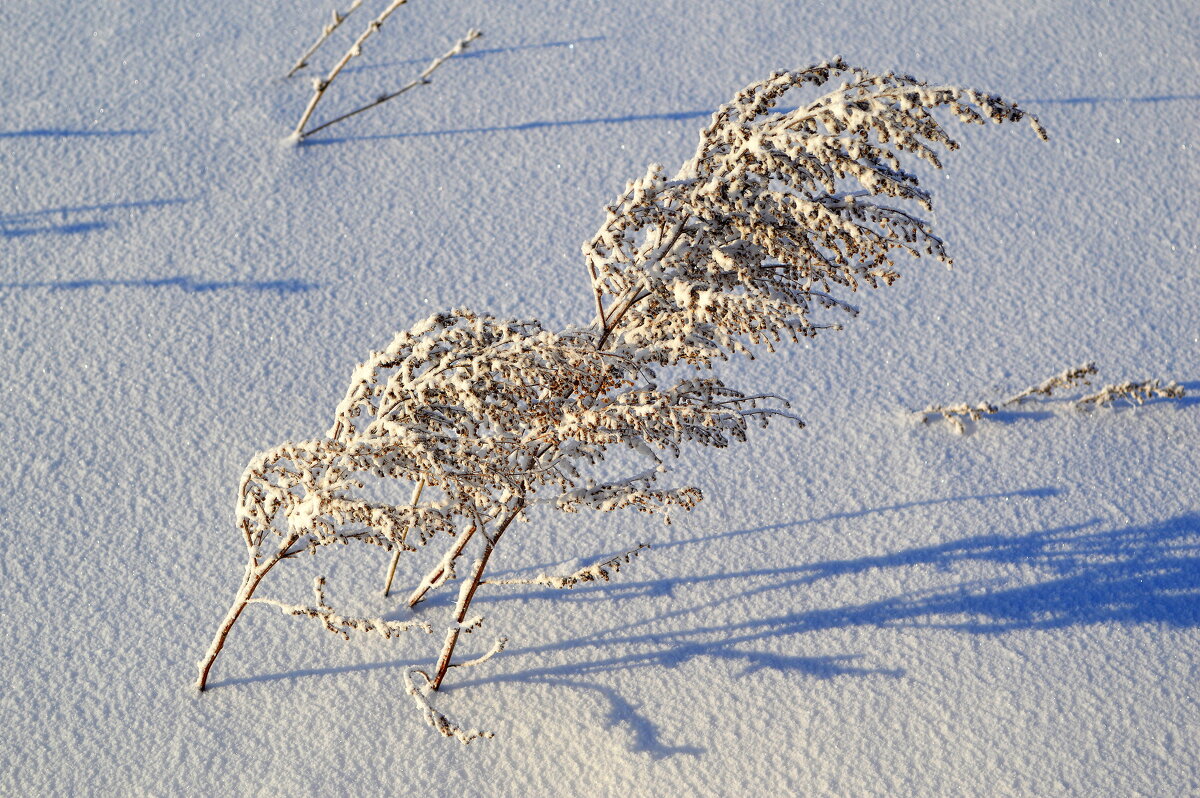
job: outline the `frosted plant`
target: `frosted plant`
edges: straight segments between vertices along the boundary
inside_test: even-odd
[[[1029,387],[997,404],[986,401],[981,401],[974,405],[963,402],[951,405],[931,405],[918,412],[922,422],[926,423],[935,416],[940,416],[949,423],[953,430],[961,435],[968,432],[966,420],[978,423],[984,416],[998,413],[1000,408],[1023,404],[1035,397],[1049,397],[1057,390],[1062,390],[1080,384],[1088,384],[1088,378],[1097,372],[1096,366],[1089,362],[1077,367],[1068,369],[1034,386]]]
[[[1057,390],[1063,390],[1077,386],[1090,384],[1090,378],[1099,372],[1094,362],[1088,362],[1077,367],[1067,369],[1037,385],[1027,388],[1011,397],[1003,402],[1003,406],[1019,405],[1035,397],[1049,397]]]
[[[429,84],[434,71],[451,58],[465,51],[469,45],[482,35],[480,31],[472,29],[446,52],[432,61],[418,76],[398,89],[378,95],[375,99],[312,128],[306,128],[318,104],[332,84],[352,59],[361,55],[363,46],[372,35],[380,30],[385,21],[409,0],[391,0],[375,19],[371,21],[341,58],[323,78],[314,78],[312,83],[313,93],[290,137],[291,141],[300,141],[330,126],[389,101],[419,86]],[[313,45],[298,60],[286,76],[290,77],[308,64],[308,59],[361,4],[362,0],[355,0],[344,14],[333,11],[331,22],[323,27],[321,34]]]
[[[1154,398],[1179,399],[1185,397],[1185,389],[1173,381],[1164,385],[1157,379],[1142,381],[1127,381],[1117,384],[1104,386],[1099,392],[1079,398],[1073,405],[1079,410],[1086,410],[1111,404],[1121,399],[1133,405],[1141,405]]]
[[[931,419],[939,415],[948,422],[954,431],[961,435],[967,434],[968,428],[965,419],[974,422],[978,422],[986,415],[991,415],[999,412],[999,408],[994,404],[984,401],[973,405],[963,402],[951,405],[931,405],[919,412],[922,422],[927,423]]]
[[[569,575],[520,580],[484,580],[489,560],[504,535],[538,506],[571,512],[631,507],[669,519],[671,510],[688,510],[702,498],[698,488],[661,486],[668,460],[695,445],[720,447],[746,439],[751,426],[781,420],[801,425],[784,400],[770,393],[732,388],[712,371],[719,361],[839,326],[828,314],[854,315],[845,293],[894,281],[897,254],[948,260],[943,243],[912,206],[929,210],[932,198],[901,161],[911,155],[940,167],[934,147],[957,147],[933,113],[941,108],[966,123],[1031,121],[1038,136],[1046,136],[1035,118],[993,95],[852,68],[838,60],[807,69],[778,73],[745,89],[713,116],[693,157],[673,176],[653,165],[612,203],[597,234],[582,246],[596,314],[590,325],[553,332],[534,320],[503,319],[465,309],[436,314],[403,332],[357,367],[325,438],[281,445],[254,457],[242,478],[236,515],[248,552],[242,584],[199,669],[201,690],[230,630],[269,571],[281,561],[334,544],[365,542],[392,552],[384,587],[389,590],[400,556],[435,543],[443,552],[407,598],[410,608],[453,579],[460,585],[432,675],[413,667],[405,672],[405,688],[432,727],[466,742],[482,734],[459,726],[433,708],[432,697],[451,667],[480,664],[502,647],[498,640],[483,657],[455,663],[455,648],[463,635],[481,629],[482,619],[468,613],[481,585],[532,584],[562,588],[607,577],[642,550],[642,546]],[[314,607],[268,601],[289,614],[313,618],[337,634],[433,631],[432,622],[347,618],[328,605],[320,582]],[[368,479],[412,483],[411,501],[394,505],[355,498]],[[620,480],[599,480],[596,468],[615,450],[643,460],[645,468]],[[842,81],[833,91],[787,112],[775,109],[786,94],[835,79]]]
[[[1000,408],[1023,404],[1037,397],[1048,397],[1076,386],[1090,384],[1090,378],[1098,373],[1096,364],[1090,362],[1068,369],[997,404],[983,401],[971,406],[965,402],[952,405],[932,405],[917,413],[924,423],[940,415],[959,434],[966,434],[968,430],[966,420],[978,422],[985,416],[999,412]],[[1156,379],[1140,382],[1128,381],[1104,387],[1098,392],[1075,399],[1073,405],[1078,411],[1111,404],[1120,398],[1131,404],[1140,405],[1153,398],[1179,399],[1185,395],[1184,388],[1173,382],[1163,385]]]

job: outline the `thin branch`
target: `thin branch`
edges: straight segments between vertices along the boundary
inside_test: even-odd
[[[446,61],[466,50],[468,46],[482,35],[480,31],[472,29],[449,50],[437,58],[416,78],[396,91],[381,95],[371,102],[324,123],[306,132],[300,132],[302,125],[298,127],[294,135],[302,140],[332,125],[378,106],[418,86],[431,83],[430,75]],[[301,123],[307,122],[307,116]]]
[[[509,585],[540,585],[559,589],[572,588],[584,582],[610,581],[609,569],[614,573],[618,572],[623,564],[627,564],[644,550],[649,549],[651,545],[642,543],[634,548],[600,562],[587,566],[569,575],[561,576],[540,575],[530,579],[507,579],[485,580],[482,584]]]
[[[297,61],[286,75],[284,79],[292,77],[298,71],[308,65],[308,60],[344,21],[356,10],[361,6],[363,0],[353,0],[352,5],[341,15],[336,9],[332,11],[332,19],[330,23],[324,26],[320,35],[313,45],[299,57]]]
[[[438,563],[423,579],[416,589],[411,593],[406,602],[410,608],[419,603],[430,590],[438,587],[454,576],[453,569],[454,562],[458,559],[465,547],[482,523],[478,522],[460,534],[453,545],[443,556]]]
[[[422,712],[426,722],[444,736],[453,737],[466,744],[477,738],[490,738],[494,736],[493,732],[474,729],[466,729],[450,720],[447,716],[436,709],[428,697],[433,688],[427,672],[411,667],[404,672],[405,691],[414,701]],[[424,685],[417,686],[413,675],[420,675],[424,680]]]
[[[430,684],[431,690],[438,690],[450,665],[453,653],[460,631],[460,627],[466,616],[471,601],[480,584],[489,560],[497,542],[512,522],[519,516],[524,505],[524,501],[519,499],[503,523],[499,526],[495,534],[487,539],[482,552],[473,567],[471,579],[463,583],[456,606],[454,620],[457,625],[449,627],[434,677]]]
[[[651,294],[644,289],[639,289],[623,302],[619,300],[610,310],[610,315],[603,320],[597,345],[597,349],[602,349],[611,333],[626,313],[640,301]],[[676,224],[667,245],[656,248],[656,253],[643,263],[639,267],[644,271],[648,270],[668,256],[682,235],[691,215],[686,212]]]
[[[292,135],[297,140],[305,137],[304,129],[317,105],[332,82],[341,72],[351,59],[361,54],[361,48],[364,42],[374,33],[380,29],[384,21],[401,6],[406,4],[409,0],[394,0],[381,13],[377,18],[370,23],[364,31],[355,41],[324,79],[318,79],[314,81],[314,92]]]

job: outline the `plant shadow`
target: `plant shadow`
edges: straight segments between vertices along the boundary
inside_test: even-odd
[[[305,139],[298,145],[304,148],[360,141],[377,141],[437,137],[470,134],[481,134],[524,131],[604,124],[622,124],[646,121],[681,121],[710,118],[712,109],[701,110],[582,118],[574,120],[532,121],[508,125],[447,129],[431,131],[420,131]]]
[[[484,126],[425,131],[415,131],[306,139],[300,143],[301,147],[329,145],[357,141],[374,141],[476,134],[519,132],[549,128],[562,128],[602,124],[621,124],[646,121],[683,121],[709,118],[717,109],[710,108],[697,110],[640,114],[630,114],[567,120],[539,120],[507,125]],[[1021,101],[1027,103],[1075,105],[1094,105],[1104,103],[1156,103],[1200,100],[1200,95],[1181,94],[1134,97],[1120,97],[1084,96],[1068,98],[1040,98]],[[783,113],[794,111],[795,107],[779,107],[774,112]],[[545,46],[561,46],[558,42]]]
[[[674,651],[695,652],[697,645],[706,647],[703,653],[722,655],[728,648],[789,635],[862,626],[940,628],[975,634],[993,634],[1018,630],[1041,630],[1102,623],[1151,624],[1200,628],[1200,511],[1152,524],[1092,531],[1098,520],[1022,535],[983,535],[886,554],[784,567],[648,581],[627,586],[645,595],[670,596],[686,585],[720,580],[735,585],[775,577],[763,585],[728,592],[720,598],[521,653],[542,653],[584,647],[620,645],[649,646],[657,650],[641,656],[671,659]],[[957,583],[855,605],[805,610],[723,624],[661,630],[665,621],[678,628],[679,619],[759,594],[794,590],[822,580],[877,570],[928,566],[947,571],[966,561],[1030,567],[1044,576],[1038,581],[1016,584],[1006,576]],[[898,671],[846,668],[835,662],[831,670],[809,672],[816,677],[849,673],[901,675]],[[764,655],[735,648],[735,656],[754,658]],[[655,627],[654,631],[629,634],[640,627]],[[769,654],[762,667],[772,667]],[[804,670],[789,662],[786,669]]]
[[[108,279],[102,278],[56,281],[33,281],[21,283],[0,283],[0,289],[48,289],[52,291],[78,290],[100,288],[176,288],[189,293],[207,293],[229,290],[242,290],[273,293],[284,295],[307,292],[320,288],[319,284],[293,279],[250,281],[241,280],[225,281],[211,281],[199,280],[189,275],[171,277],[136,279]]]
[[[1200,94],[1166,94],[1162,95],[1131,96],[1127,97],[1105,96],[1082,96],[1063,98],[1037,98],[1023,99],[1021,103],[1031,103],[1071,105],[1126,104],[1137,104],[1194,101],[1200,100]]]
[[[115,226],[112,217],[119,211],[143,211],[192,202],[191,198],[168,198],[136,201],[60,207],[20,213],[0,214],[0,238],[13,239],[46,234],[73,235],[101,231]]]
[[[653,596],[687,600],[691,587],[714,583],[729,585],[718,596],[571,638],[503,652],[494,660],[499,664],[536,663],[531,667],[448,683],[446,692],[494,683],[542,684],[589,692],[605,701],[607,725],[628,735],[630,750],[659,758],[678,754],[701,755],[704,748],[666,744],[655,720],[604,679],[589,678],[601,674],[628,674],[643,669],[675,669],[700,658],[740,664],[739,679],[767,670],[821,681],[849,677],[904,678],[904,668],[872,666],[861,654],[802,656],[771,650],[789,636],[859,628],[939,629],[961,634],[984,635],[1107,624],[1200,628],[1200,510],[1153,523],[1105,528],[1099,519],[1021,534],[985,534],[867,556],[577,588],[567,591],[544,589],[477,596],[478,604],[503,601],[574,601],[619,603],[629,598]],[[891,571],[879,584],[903,583],[912,568],[927,582],[931,572],[950,574],[947,583],[859,603],[787,610],[814,582]],[[953,501],[986,501],[1011,496],[1041,498],[1059,495],[1055,487],[924,500],[673,541],[659,549],[793,529],[804,525]],[[222,681],[213,687],[405,667],[401,660],[319,669],[308,669]],[[786,608],[783,612],[708,624],[714,609],[765,594],[778,594],[772,605]],[[965,564],[974,564],[975,577],[964,580],[953,575]],[[560,662],[542,666],[550,654]]]
[[[79,129],[51,128],[34,128],[25,130],[7,131],[0,131],[0,139],[13,138],[53,138],[57,139],[74,138],[111,138],[152,135],[155,131],[143,129],[113,130]]]

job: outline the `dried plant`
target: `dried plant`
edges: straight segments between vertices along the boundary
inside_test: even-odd
[[[996,405],[986,402],[980,402],[974,406],[963,402],[946,406],[932,405],[919,412],[922,422],[926,423],[931,419],[939,415],[951,425],[952,429],[959,434],[965,435],[969,431],[965,419],[976,423],[985,416],[997,413],[999,409]]]
[[[300,141],[330,126],[389,101],[416,87],[430,83],[433,72],[449,59],[465,51],[483,33],[474,29],[468,31],[467,35],[458,41],[444,54],[436,58],[415,78],[395,91],[382,93],[373,100],[310,129],[306,128],[318,104],[332,84],[352,59],[361,55],[363,46],[372,35],[380,30],[385,21],[409,0],[392,0],[375,19],[371,21],[346,52],[324,77],[312,80],[313,93],[290,137],[292,141]],[[361,4],[361,0],[356,0],[343,15],[334,10],[332,21],[323,28],[320,37],[300,58],[288,74],[289,78],[308,64],[307,60],[328,38]]]
[[[809,69],[778,73],[745,89],[715,114],[692,158],[672,177],[654,165],[611,204],[599,232],[582,246],[596,310],[592,325],[553,332],[534,320],[502,319],[464,309],[432,315],[357,367],[325,438],[284,444],[255,456],[242,477],[237,516],[248,554],[241,586],[200,667],[200,690],[232,627],[268,572],[282,560],[359,540],[393,552],[386,582],[390,589],[398,555],[438,542],[444,551],[408,598],[410,607],[454,578],[461,583],[432,676],[413,668],[405,672],[406,689],[432,727],[466,742],[481,734],[456,725],[433,708],[432,697],[451,667],[476,664],[491,655],[455,663],[455,648],[463,634],[481,627],[468,611],[500,539],[538,505],[568,512],[630,508],[662,515],[691,508],[702,496],[696,487],[661,487],[668,460],[692,444],[720,447],[746,439],[750,426],[777,419],[800,425],[785,401],[770,393],[738,390],[711,373],[717,362],[839,326],[827,314],[856,312],[839,294],[894,281],[896,255],[928,255],[948,262],[943,243],[908,205],[930,209],[931,197],[901,160],[909,154],[940,167],[934,147],[957,147],[933,113],[943,108],[965,123],[1029,121],[1044,139],[1037,121],[997,96],[851,68],[838,59]],[[275,604],[293,615],[313,617],[335,633],[432,630],[426,623],[347,619],[330,608],[319,590],[315,607]],[[485,581],[489,585],[530,584],[563,587],[606,578],[643,549],[639,547],[564,577]],[[404,480],[414,485],[410,502],[392,505],[355,498],[367,480]],[[645,460],[645,469],[621,480],[599,480],[596,469],[615,450]],[[839,78],[837,89],[791,111],[775,110],[786,94]],[[458,567],[473,545],[470,567]]]
[[[973,405],[963,402],[951,405],[931,405],[917,412],[924,424],[938,416],[946,420],[956,433],[965,435],[968,431],[967,421],[978,422],[985,416],[998,413],[1001,407],[1005,407],[1022,404],[1034,397],[1050,397],[1054,391],[1088,383],[1088,377],[1096,373],[1096,366],[1091,362],[1067,370],[1034,386],[1029,387],[997,404],[986,401],[982,401]]]
[[[1061,373],[1035,386],[1030,387],[1016,394],[1003,402],[1003,406],[1019,405],[1034,397],[1049,397],[1057,390],[1063,390],[1077,386],[1090,384],[1090,378],[1099,372],[1096,366],[1092,361],[1077,367],[1068,369]]]
[[[1044,398],[1077,386],[1090,384],[1090,378],[1098,373],[1095,363],[1090,362],[1068,369],[997,404],[984,401],[972,406],[966,403],[943,406],[934,404],[918,412],[923,423],[939,416],[946,420],[955,432],[965,435],[968,431],[967,421],[978,422],[985,416],[999,412],[1000,408],[1023,404],[1036,397]],[[1073,405],[1078,411],[1108,405],[1119,399],[1124,399],[1131,404],[1140,405],[1153,398],[1182,398],[1185,393],[1184,388],[1173,382],[1163,385],[1156,379],[1142,382],[1127,381],[1119,384],[1106,386],[1098,392],[1074,400]]]
[[[321,33],[316,40],[297,60],[284,78],[290,78],[298,71],[308,66],[308,60],[347,18],[362,5],[363,0],[352,0],[350,7],[343,13],[339,13],[335,8],[332,12],[331,21],[323,27]]]
[[[1158,379],[1143,381],[1126,381],[1118,384],[1105,386],[1098,392],[1080,398],[1073,403],[1077,410],[1085,410],[1108,405],[1122,399],[1133,405],[1141,405],[1154,398],[1173,399],[1182,399],[1185,395],[1185,388],[1172,381],[1163,386]]]

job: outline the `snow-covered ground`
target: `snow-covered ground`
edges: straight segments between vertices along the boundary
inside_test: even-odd
[[[282,144],[308,98],[305,79],[280,79],[329,13],[326,2],[5,0],[0,7],[0,441],[0,795],[1200,795],[1200,405],[1200,165],[1200,10],[1194,2],[949,2],[511,2],[416,0],[398,11],[323,100],[317,118],[404,83],[472,25],[486,36],[424,87],[292,148]],[[244,550],[232,518],[238,476],[256,450],[324,432],[354,364],[430,311],[464,305],[564,325],[588,321],[591,299],[579,249],[627,179],[689,157],[710,112],[749,82],[842,53],[853,64],[999,92],[1040,115],[1052,138],[1043,145],[1022,126],[957,129],[964,146],[928,177],[956,269],[914,261],[896,286],[857,297],[864,313],[844,331],[728,370],[734,382],[791,396],[809,428],[774,427],[727,451],[697,450],[675,478],[704,488],[706,501],[668,528],[637,514],[540,515],[498,550],[496,568],[511,575],[569,568],[645,541],[655,544],[613,583],[566,592],[521,588],[479,595],[489,628],[512,638],[504,654],[448,683],[438,707],[497,736],[464,747],[426,728],[402,688],[403,667],[437,655],[430,637],[342,642],[313,623],[255,606],[234,629],[205,695],[192,690],[196,665],[237,586]],[[1000,397],[1089,359],[1106,382],[1162,376],[1185,385],[1189,398],[1081,415],[1053,400],[1002,415],[963,437],[905,412],[932,403]],[[325,573],[337,601],[368,613],[400,613],[380,592],[386,556],[348,548],[282,568],[269,594],[302,601],[313,573]],[[367,20],[354,17],[316,61],[328,65]],[[445,614],[445,596],[421,612]]]

